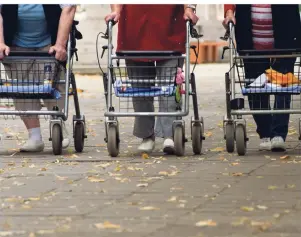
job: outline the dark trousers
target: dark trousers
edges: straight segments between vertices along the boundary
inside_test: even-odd
[[[257,125],[257,132],[261,138],[267,137],[268,138],[272,138],[277,136],[281,136],[285,140],[288,132],[289,114],[258,114],[252,115]],[[295,59],[287,58],[289,59],[283,59],[272,62],[268,59],[253,60],[248,59],[244,60],[245,78],[256,78],[259,76],[272,66],[273,69],[279,72],[283,73],[294,72],[294,67]],[[265,95],[256,94],[248,96],[249,104],[251,110],[270,110],[270,95]],[[275,95],[274,109],[289,109],[291,101],[291,95]]]

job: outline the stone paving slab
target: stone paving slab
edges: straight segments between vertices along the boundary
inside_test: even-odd
[[[80,154],[74,152],[73,144],[60,156],[53,156],[51,152],[51,143],[47,141],[49,134],[47,121],[42,122],[44,138],[46,142],[46,150],[39,154],[18,152],[17,148],[26,137],[26,132],[20,120],[5,120],[0,127],[3,131],[0,152],[0,236],[20,236],[24,237],[53,236],[72,237],[77,236],[136,237],[228,237],[254,236],[265,237],[300,237],[301,201],[301,155],[296,123],[298,116],[291,116],[290,132],[288,139],[289,150],[284,153],[258,152],[258,141],[252,118],[247,117],[247,129],[250,139],[246,156],[240,157],[235,153],[229,154],[224,151],[222,120],[225,112],[224,103],[224,74],[228,65],[199,65],[196,69],[201,114],[205,117],[206,140],[203,145],[203,154],[195,156],[192,154],[191,141],[186,144],[186,153],[184,157],[166,156],[162,155],[162,139],[156,140],[156,150],[145,159],[135,150],[140,141],[132,136],[133,118],[121,119],[121,154],[117,159],[108,156],[104,139],[104,119],[103,114],[105,110],[102,83],[99,76],[77,76],[78,87],[85,91],[79,94],[82,110],[86,117],[88,136],[84,152]],[[189,117],[187,117],[186,137],[190,137]],[[70,101],[70,114],[74,113],[73,105]],[[68,120],[67,125],[71,132],[72,121]]]

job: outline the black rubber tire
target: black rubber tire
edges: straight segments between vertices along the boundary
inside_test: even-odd
[[[79,153],[83,151],[85,139],[85,126],[83,122],[76,121],[78,122],[75,123],[74,132],[74,144],[76,152],[80,152]]]
[[[228,153],[233,153],[235,148],[235,137],[234,124],[227,123],[225,127],[226,144],[226,149]]]
[[[183,156],[185,152],[184,132],[183,133],[184,129],[183,126],[179,125],[176,125],[174,129],[174,135],[175,155],[179,156]]]
[[[118,129],[116,125],[114,124],[109,124],[108,127],[108,131],[107,146],[108,152],[111,157],[117,157],[119,154],[119,138]]]
[[[203,132],[203,125],[201,124],[193,124],[191,129],[192,135],[192,146],[194,154],[197,155],[201,154],[202,150],[202,146],[203,138],[202,140]]]
[[[235,135],[236,141],[236,149],[239,156],[244,156],[246,153],[246,147],[247,147],[245,127],[243,124],[240,124],[236,125]]]
[[[54,124],[52,128],[52,142],[53,154],[56,155],[61,155],[62,153],[62,128],[60,124]]]

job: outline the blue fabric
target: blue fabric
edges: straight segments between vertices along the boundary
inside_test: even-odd
[[[155,87],[145,88],[127,88],[126,91],[122,91],[122,88],[118,87],[115,87],[115,95],[118,97],[147,97],[166,96],[171,96],[174,94],[175,86],[167,86],[157,87],[153,86]]]
[[[47,28],[47,24],[44,12],[43,5],[41,4],[19,4],[18,9],[18,31],[15,36],[13,44],[20,47],[29,48],[39,48],[44,47],[51,44],[51,36],[48,32]]]
[[[266,93],[270,94],[277,93],[283,93],[296,94],[300,94],[301,92],[301,86],[297,85],[293,86],[285,87],[279,87],[275,88],[275,87],[266,86],[262,88],[247,88],[243,87],[242,89],[242,93],[243,95],[254,94],[261,94]]]
[[[143,87],[133,87],[125,85],[124,83],[126,83],[125,81],[117,80],[114,84],[115,95],[118,97],[147,97],[166,96],[170,96],[174,95],[175,87],[174,85],[160,86],[152,86],[147,88]]]
[[[30,86],[0,86],[0,93],[20,93],[37,94],[49,94],[55,99],[60,99],[61,97],[61,95],[59,91],[53,88],[52,87],[50,84],[46,84],[48,85]]]

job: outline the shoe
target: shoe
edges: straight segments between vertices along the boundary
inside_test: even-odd
[[[163,147],[163,152],[167,154],[174,154],[174,141],[170,138],[168,138],[164,140]]]
[[[145,138],[147,139],[143,139],[142,143],[139,145],[138,150],[142,152],[149,152],[153,151],[154,147],[155,149],[155,144],[154,140],[150,138]]]
[[[41,140],[31,140],[29,139],[20,149],[21,152],[40,152],[44,150],[44,142]]]
[[[273,138],[272,137],[271,144],[271,150],[274,151],[284,151],[286,150],[285,143],[284,139],[282,137],[278,136],[277,136]]]
[[[69,146],[70,142],[70,139],[68,137],[69,135],[64,122],[63,124],[62,122],[62,129],[63,135],[62,148],[65,149]]]
[[[261,142],[259,146],[259,150],[262,151],[267,151],[271,150],[271,142],[270,138],[263,138],[262,137]]]

